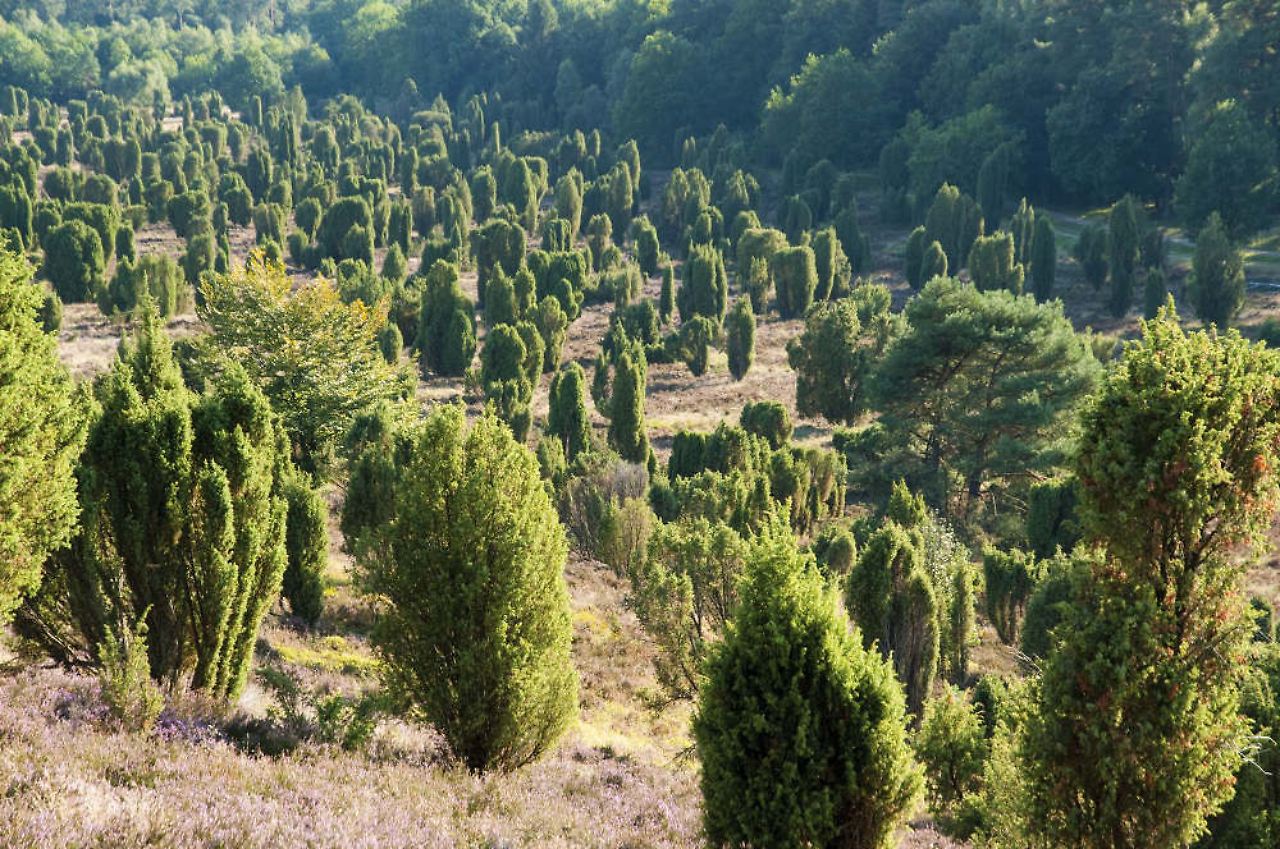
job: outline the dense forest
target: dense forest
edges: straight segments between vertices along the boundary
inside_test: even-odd
[[[663,846],[993,849],[1270,849],[1280,843],[1280,525],[1280,8],[1261,0],[169,0],[0,0],[0,844],[18,846]]]

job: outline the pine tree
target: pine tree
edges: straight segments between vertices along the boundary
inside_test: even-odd
[[[366,547],[359,563],[361,586],[381,602],[372,637],[384,660],[383,674],[388,688],[441,733],[456,757],[473,770],[511,770],[539,758],[553,747],[577,714],[577,676],[571,662],[572,621],[563,571],[568,551],[565,536],[532,454],[513,440],[507,428],[488,414],[468,429],[461,407],[446,407],[429,416],[395,491],[395,515],[374,533],[375,544]]]
[[[67,544],[73,533],[78,513],[74,467],[85,437],[85,408],[73,395],[73,384],[58,357],[55,337],[43,333],[36,314],[42,300],[42,289],[31,282],[31,268],[17,255],[0,251],[0,387],[0,445],[4,445],[4,461],[0,463],[0,624],[5,623],[22,596],[38,584],[42,565],[49,554]]]
[[[702,765],[705,829],[711,846],[828,847],[887,849],[918,799],[922,779],[905,740],[902,692],[888,664],[863,648],[838,609],[831,591],[811,561],[800,556],[786,527],[778,521],[767,527],[750,553],[736,614],[722,641],[713,646],[693,730]]]
[[[551,379],[547,433],[559,439],[563,445],[566,461],[571,463],[590,446],[591,428],[585,404],[585,375],[579,363],[571,362]]]
[[[1197,314],[1206,324],[1216,324],[1221,330],[1226,328],[1244,303],[1246,284],[1243,260],[1238,250],[1230,241],[1221,217],[1215,212],[1210,215],[1205,227],[1198,235],[1190,283],[1190,290]]]
[[[756,322],[750,299],[741,295],[735,302],[726,319],[725,327],[726,343],[729,369],[735,380],[741,380],[750,368],[754,358],[754,350]]]

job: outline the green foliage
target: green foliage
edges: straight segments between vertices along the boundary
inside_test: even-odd
[[[814,300],[821,301],[847,294],[851,275],[850,264],[834,227],[828,227],[815,232],[811,244],[814,253],[817,282],[814,294]]]
[[[1044,559],[1052,556],[1058,548],[1069,553],[1079,540],[1080,530],[1076,515],[1076,504],[1078,495],[1077,482],[1073,477],[1062,476],[1034,483],[1029,490],[1025,530],[1030,553],[1037,559]]]
[[[975,201],[953,185],[945,184],[938,189],[925,219],[925,253],[927,257],[930,244],[935,241],[939,243],[952,271],[957,273],[965,262],[976,239],[983,234],[985,227],[982,211]],[[932,279],[926,268],[921,277],[922,285]],[[938,263],[935,259],[930,267],[936,270]]]
[[[905,740],[902,694],[887,663],[863,649],[837,609],[833,594],[813,565],[798,554],[789,533],[774,522],[752,548],[741,585],[738,610],[722,641],[711,650],[693,731],[703,767],[702,778],[706,832],[712,846],[847,846],[862,849],[885,849],[916,804],[922,780]]]
[[[645,399],[647,375],[647,362],[642,348],[637,345],[630,345],[618,355],[613,367],[613,377],[608,406],[609,424],[607,434],[609,445],[624,459],[634,463],[646,462],[650,452],[645,423]]]
[[[426,272],[422,295],[422,302],[417,340],[417,345],[422,354],[423,368],[442,375],[459,376],[470,367],[476,348],[476,338],[473,323],[473,307],[469,299],[463,294],[458,282],[458,268],[454,265],[440,259]]]
[[[1202,226],[1214,212],[1219,214],[1229,235],[1238,239],[1253,232],[1265,224],[1267,207],[1273,207],[1274,199],[1268,199],[1268,190],[1273,191],[1276,162],[1276,144],[1240,101],[1228,100],[1216,104],[1202,120],[1204,125],[1192,137],[1185,170],[1176,182],[1175,205],[1180,215],[1193,229]]]
[[[491,329],[481,353],[481,380],[486,399],[494,405],[497,415],[510,426],[517,441],[522,442],[527,435],[531,417],[529,406],[533,388],[524,366],[529,350],[517,329],[511,325],[503,324]]]
[[[944,820],[954,815],[963,799],[980,788],[984,763],[988,750],[981,718],[962,692],[948,685],[940,696],[930,699],[926,704],[922,721],[913,741],[913,747],[924,771],[926,796],[931,812]]]
[[[676,297],[677,305],[682,323],[689,321],[696,315],[706,316],[718,327],[728,307],[728,282],[722,255],[713,245],[694,245],[683,267],[682,277]]]
[[[660,254],[660,248],[657,231],[646,216],[642,216],[633,220],[632,227],[636,246],[637,260],[642,273],[647,277],[652,277],[657,274]]]
[[[85,406],[74,398],[72,381],[59,361],[55,337],[45,334],[36,318],[43,291],[31,282],[31,269],[22,258],[7,252],[0,252],[0,386],[0,444],[4,444],[4,462],[0,464],[0,622],[6,622],[22,596],[37,586],[45,558],[71,540],[78,514],[74,466],[84,440]]]
[[[1030,270],[1033,291],[1037,299],[1042,302],[1049,300],[1052,296],[1056,274],[1057,258],[1056,236],[1052,220],[1046,214],[1036,217],[1034,236],[1030,253]]]
[[[659,317],[664,324],[669,321],[675,310],[675,294],[674,267],[669,261],[663,264],[661,269],[662,279],[659,302]]]
[[[780,315],[784,318],[804,317],[812,304],[818,283],[818,274],[813,250],[808,245],[781,249],[774,253],[770,261],[776,283],[777,302]]]
[[[323,612],[328,537],[327,524],[327,510],[321,496],[299,475],[285,482],[281,490],[286,503],[286,522],[285,545],[287,562],[282,581],[281,594],[288,601],[292,614],[314,628]]]
[[[150,731],[164,706],[164,698],[160,689],[151,679],[147,649],[145,624],[140,620],[117,637],[114,629],[108,629],[98,647],[99,679],[103,699],[112,717],[123,730],[134,733],[145,733]]]
[[[1035,586],[1037,570],[1035,558],[1019,550],[1007,552],[989,548],[984,554],[983,565],[987,616],[992,623],[1001,641],[1007,645],[1017,645],[1022,621],[1029,598]]]
[[[659,525],[649,540],[647,555],[633,574],[630,602],[640,623],[658,650],[654,658],[656,676],[668,699],[694,699],[703,683],[705,658],[711,646],[721,637],[737,606],[739,580],[752,551],[751,543],[723,522],[712,522],[700,517]]]
[[[923,283],[939,278],[946,278],[948,267],[948,258],[940,242],[934,240],[925,250],[920,263],[920,278]]]
[[[906,478],[936,506],[953,504],[965,513],[989,496],[1000,494],[1030,470],[1051,468],[1066,450],[1077,405],[1094,389],[1101,368],[1063,313],[1060,303],[1037,304],[1033,298],[1002,291],[983,292],[949,277],[929,282],[905,309],[906,329],[877,364],[868,390],[889,450],[879,461]]]
[[[413,455],[395,488],[395,515],[376,530],[360,557],[360,583],[382,606],[372,637],[382,657],[386,685],[443,735],[453,753],[472,770],[512,769],[537,759],[554,745],[577,714],[577,677],[570,660],[572,628],[568,594],[563,575],[567,549],[564,533],[542,482],[533,455],[511,438],[508,428],[489,415],[467,429],[462,409],[452,406],[433,413],[422,426]]]
[[[784,405],[776,401],[758,401],[745,404],[740,415],[740,425],[746,432],[765,438],[773,450],[777,450],[789,443],[792,435],[792,424],[790,414]]]
[[[186,389],[155,311],[146,310],[137,337],[124,345],[111,371],[99,380],[95,390],[103,412],[91,427],[81,466],[82,537],[50,577],[46,603],[35,610],[59,644],[98,645],[110,630],[145,625],[151,674],[171,684],[183,681],[217,699],[234,700],[246,682],[260,620],[278,596],[285,565],[285,503],[280,491],[288,464],[287,439],[265,396],[251,383],[241,368],[229,364],[211,379],[205,396],[195,397]],[[47,615],[64,609],[62,618]]]
[[[1099,290],[1106,280],[1108,271],[1107,233],[1100,225],[1088,224],[1082,230],[1073,249],[1073,255],[1079,265],[1086,280],[1095,290]]]
[[[103,277],[106,267],[102,245],[98,235],[89,225],[79,220],[67,220],[53,229],[44,240],[45,258],[42,274],[50,280],[56,293],[63,302],[76,303],[92,300],[103,283]]]
[[[1132,196],[1127,195],[1112,207],[1108,220],[1107,247],[1107,262],[1110,274],[1111,284],[1109,308],[1116,318],[1124,316],[1131,306],[1136,277],[1139,254],[1140,226],[1138,205]]]
[[[1280,787],[1275,779],[1280,765],[1280,748],[1275,740],[1280,734],[1280,649],[1273,645],[1253,647],[1249,658],[1250,666],[1241,689],[1241,711],[1250,720],[1254,730],[1254,749],[1236,773],[1234,795],[1221,812],[1208,820],[1208,832],[1195,845],[1201,849],[1226,849],[1232,847],[1259,849],[1273,845],[1280,834]]]
[[[846,606],[859,627],[865,648],[878,647],[881,654],[892,660],[896,674],[906,687],[908,711],[918,716],[936,673],[939,651],[940,629],[937,600],[928,576],[921,571],[922,540],[891,519],[871,536],[849,575],[846,587]]]
[[[387,304],[367,308],[360,300],[344,305],[334,284],[322,279],[295,290],[282,265],[253,254],[245,264],[226,275],[213,275],[202,285],[203,300],[196,312],[212,331],[210,342],[217,350],[234,357],[268,397],[279,414],[305,470],[312,471],[322,465],[359,413],[381,402],[400,399],[406,375],[384,359],[378,345],[378,334],[387,322]]]
[[[1026,610],[1022,625],[1020,649],[1029,658],[1043,658],[1049,655],[1052,648],[1052,631],[1062,620],[1073,599],[1073,569],[1080,568],[1076,560],[1060,557],[1055,557],[1041,564],[1039,578],[1026,604]],[[1083,561],[1086,569],[1088,561]]]
[[[1215,212],[1210,215],[1204,228],[1198,235],[1189,286],[1190,294],[1198,316],[1207,324],[1215,324],[1224,331],[1244,304],[1246,285],[1244,263],[1239,251],[1230,241],[1221,217]]]
[[[1020,748],[1031,802],[1028,823],[1035,834],[1081,846],[1189,845],[1231,795],[1231,778],[1242,762],[1235,743],[1246,729],[1237,709],[1240,662],[1253,628],[1238,588],[1243,571],[1236,557],[1248,553],[1268,523],[1276,491],[1274,442],[1280,434],[1280,401],[1275,354],[1250,345],[1235,334],[1185,333],[1170,308],[1144,326],[1143,340],[1130,345],[1086,414],[1077,464],[1085,538],[1105,546],[1073,581],[1073,592],[1035,692],[1036,707]],[[1112,731],[1129,717],[1143,717],[1119,736]]]
[[[699,377],[705,373],[708,364],[709,346],[716,341],[718,334],[716,325],[704,315],[695,315],[682,324],[677,338],[680,354],[693,376]]]
[[[549,295],[539,301],[531,317],[544,343],[542,371],[546,373],[554,372],[559,366],[569,324],[569,320],[557,299]]]
[[[981,291],[1005,289],[1016,294],[1022,294],[1025,272],[1023,265],[1014,261],[1014,239],[1010,233],[998,231],[989,236],[981,236],[976,239],[969,255],[968,266],[974,285]]]
[[[144,298],[150,298],[162,317],[171,317],[190,306],[190,291],[181,267],[176,261],[165,255],[147,254],[135,261],[119,261],[111,281],[98,292],[98,306],[106,315],[115,312],[132,313]]]
[[[887,299],[874,299],[873,287],[865,286],[857,289],[854,297],[819,304],[806,314],[804,331],[787,344],[788,365],[797,372],[796,405],[801,415],[821,415],[829,420],[852,423],[866,410],[866,379],[874,361],[882,354],[892,335]]]
[[[910,234],[904,247],[904,274],[909,285],[913,290],[917,290],[926,282],[923,276],[925,255],[926,249],[931,246],[926,243],[927,231],[923,226],[917,226]]]

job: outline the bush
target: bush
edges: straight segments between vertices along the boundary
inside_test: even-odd
[[[473,323],[474,310],[470,300],[463,294],[458,282],[458,268],[440,259],[426,272],[421,304],[420,323],[416,338],[422,357],[423,370],[447,376],[461,376],[470,366],[476,350],[476,338]]]
[[[729,371],[736,380],[741,380],[750,368],[754,358],[754,350],[756,322],[750,299],[746,297],[738,297],[724,322]]]
[[[56,293],[63,302],[76,303],[92,300],[103,283],[103,277],[106,267],[102,245],[98,235],[89,225],[79,220],[68,220],[55,227],[48,235],[44,242],[45,259],[43,273],[51,282]]]
[[[553,377],[550,388],[547,434],[556,437],[562,445],[567,462],[571,463],[590,446],[591,428],[585,405],[585,375],[580,365],[572,361]]]
[[[123,730],[134,733],[145,733],[150,731],[164,706],[163,694],[151,679],[147,650],[145,624],[140,620],[117,637],[114,628],[108,628],[98,649],[99,672],[98,676],[104,701],[111,715]]]
[[[366,548],[360,562],[360,583],[383,604],[372,638],[384,658],[385,684],[442,734],[454,754],[473,770],[512,769],[537,759],[554,745],[577,714],[577,677],[570,659],[572,627],[568,593],[563,576],[567,550],[564,533],[541,481],[534,455],[514,441],[506,427],[487,414],[468,430],[460,407],[447,407],[431,415],[423,427],[412,458],[395,490],[396,516],[374,532],[375,543]]]
[[[282,582],[282,594],[294,615],[314,628],[323,612],[325,579],[324,574],[327,564],[327,509],[319,494],[300,476],[285,482],[283,493],[286,504],[286,526],[285,543],[287,562]]]
[[[855,849],[887,849],[916,803],[922,780],[905,741],[903,696],[888,663],[862,648],[815,567],[797,554],[789,532],[773,523],[752,549],[741,587],[741,599],[731,627],[711,652],[693,730],[702,765],[705,830],[712,846],[846,846]]]
[[[683,268],[683,273],[677,296],[677,306],[682,322],[691,321],[695,315],[705,316],[718,326],[726,312],[728,299],[728,283],[722,256],[713,245],[695,245],[691,250]]]
[[[964,797],[980,788],[987,747],[981,718],[959,690],[948,685],[941,695],[928,701],[920,727],[915,736],[914,749],[924,769],[926,796],[931,812],[944,820],[954,814]]]
[[[765,438],[772,449],[778,450],[790,441],[793,428],[789,412],[784,405],[776,401],[747,402],[740,415],[740,424],[745,431]]]
[[[32,283],[30,267],[16,254],[0,252],[0,382],[0,445],[4,446],[4,461],[0,465],[0,492],[4,493],[4,531],[0,535],[0,624],[5,623],[22,597],[39,583],[42,565],[50,553],[62,547],[71,539],[79,510],[74,472],[84,438],[84,409],[73,400],[73,384],[58,356],[56,340],[37,323],[37,312],[42,300],[42,288]]]
[[[1034,558],[1019,550],[1007,552],[991,549],[984,553],[983,564],[987,614],[1002,642],[1008,645],[1016,645],[1027,603],[1035,584],[1036,566]]]
[[[606,512],[600,536],[600,549],[596,554],[599,560],[608,566],[620,577],[631,577],[642,567],[657,520],[645,497],[631,497],[624,500],[613,509]]]
[[[779,313],[784,318],[795,318],[804,316],[813,302],[818,280],[818,276],[813,249],[807,246],[780,249],[770,260],[775,279]]]
[[[183,681],[217,699],[234,700],[246,682],[260,620],[277,597],[285,564],[285,503],[277,493],[289,466],[285,432],[269,403],[238,365],[227,363],[198,397],[187,390],[155,310],[145,310],[138,335],[125,343],[113,369],[99,380],[95,390],[103,412],[92,426],[82,460],[83,536],[50,576],[50,586],[63,596],[53,608],[71,611],[67,618],[46,623],[61,645],[101,643],[109,629],[145,622],[151,674],[171,684]]]

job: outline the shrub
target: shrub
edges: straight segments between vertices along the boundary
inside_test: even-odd
[[[741,601],[723,640],[711,650],[693,731],[701,761],[706,834],[712,846],[846,846],[858,849],[886,849],[914,807],[922,781],[905,740],[902,693],[887,662],[864,650],[841,616],[829,589],[812,564],[799,556],[787,531],[774,523],[752,548],[741,587]]]
[[[714,323],[705,316],[695,315],[681,326],[678,339],[681,357],[695,377],[703,375],[708,365],[709,347],[716,339],[718,334]]]
[[[58,356],[55,338],[46,334],[36,319],[43,291],[31,282],[31,268],[16,254],[0,252],[0,387],[0,445],[4,445],[4,462],[0,464],[0,528],[0,624],[5,623],[21,598],[39,583],[42,565],[50,553],[63,547],[71,538],[79,512],[74,471],[84,440],[85,411],[74,399],[72,382]]]
[[[741,380],[750,368],[754,358],[754,351],[756,322],[750,299],[746,297],[739,297],[726,318],[725,327],[726,347],[730,372],[736,380]]]
[[[926,796],[931,811],[938,817],[949,818],[965,796],[979,790],[987,748],[982,719],[958,689],[947,686],[941,695],[928,700],[920,727],[915,736],[914,749],[924,769]]]
[[[619,355],[613,367],[614,374],[609,395],[609,425],[607,434],[609,444],[623,459],[636,463],[646,462],[649,455],[649,443],[645,425],[645,399],[647,375],[647,362],[642,347],[632,344]]]
[[[991,549],[984,553],[983,565],[986,593],[986,612],[1002,642],[1008,645],[1016,645],[1028,600],[1035,585],[1036,566],[1034,558],[1019,550],[1007,552]]]
[[[568,317],[564,312],[556,298],[549,295],[539,301],[531,318],[544,342],[542,370],[545,374],[554,372],[559,366],[569,323]]]
[[[396,515],[378,530],[360,560],[360,584],[381,601],[382,611],[372,637],[384,659],[385,684],[442,734],[454,754],[473,770],[512,769],[537,759],[554,745],[577,713],[577,677],[570,660],[572,628],[568,594],[563,575],[567,551],[564,533],[538,474],[536,461],[495,418],[486,415],[468,430],[462,409],[451,406],[432,414],[424,424],[412,458],[395,490]]]
[[[403,394],[407,373],[387,363],[378,347],[378,335],[387,322],[386,303],[370,309],[360,303],[344,304],[334,283],[323,278],[295,290],[282,265],[253,254],[244,266],[229,274],[211,276],[203,285],[204,301],[196,312],[213,329],[212,342],[223,351],[231,351],[269,398],[282,419],[300,462],[309,473],[319,470],[354,421],[356,415],[381,402],[398,400]]]
[[[683,268],[683,273],[677,297],[677,305],[682,322],[691,321],[695,315],[705,316],[718,326],[727,310],[728,284],[722,256],[715,247],[708,245],[695,245],[691,250]]]
[[[585,376],[581,366],[572,361],[551,380],[547,434],[557,438],[563,446],[566,459],[571,464],[590,444],[591,428],[585,405]]]
[[[537,357],[536,365],[540,368],[542,355],[540,350],[531,352],[517,328],[506,324],[493,328],[486,338],[481,354],[481,381],[487,401],[493,404],[498,417],[509,425],[517,441],[523,442],[527,435],[530,422],[529,404],[532,397],[533,387],[526,369],[526,359],[532,355]]]
[[[114,627],[107,629],[98,648],[99,671],[98,676],[104,701],[111,715],[123,730],[134,733],[145,733],[150,731],[164,706],[163,694],[151,679],[147,650],[145,624],[140,620],[117,637]]]
[[[747,402],[740,415],[740,424],[745,431],[765,438],[773,450],[779,449],[790,441],[792,433],[792,424],[789,412],[784,405],[776,401]]]
[[[600,561],[607,565],[620,577],[629,577],[636,574],[642,567],[657,520],[645,497],[631,497],[625,499],[614,508],[606,512],[600,536],[600,549],[596,554]]]
[[[968,267],[975,286],[982,291],[1006,289],[1016,294],[1022,294],[1025,272],[1022,263],[1014,262],[1014,239],[1008,232],[998,231],[988,236],[980,236],[974,243],[969,256]]]
[[[261,618],[277,597],[285,564],[285,504],[278,491],[289,465],[284,430],[265,397],[238,366],[227,363],[198,398],[187,390],[155,310],[144,311],[138,336],[125,344],[112,369],[95,386],[103,414],[92,425],[82,461],[83,536],[50,578],[68,619],[46,623],[64,645],[78,641],[90,646],[101,643],[109,629],[145,622],[151,674],[171,684],[188,680],[193,688],[223,700],[233,700],[245,684]]]
[[[72,303],[88,301],[94,298],[103,281],[106,265],[101,242],[97,234],[89,225],[79,220],[68,220],[57,226],[49,233],[44,242],[45,260],[42,272],[52,283],[54,290],[62,301]]]
[[[327,563],[327,509],[319,494],[299,475],[287,481],[282,489],[286,507],[286,524],[285,545],[287,562],[282,581],[282,594],[294,616],[315,627],[323,611],[325,579],[324,574]]]
[[[476,340],[473,322],[473,306],[458,285],[458,267],[440,259],[432,266],[425,276],[421,305],[420,323],[416,338],[418,346],[423,355],[422,364],[424,370],[447,376],[460,376],[470,367],[476,348]]]
[[[807,246],[780,249],[770,260],[776,282],[777,301],[780,315],[784,318],[794,318],[804,316],[813,302],[818,280],[813,249]]]

